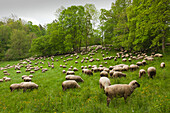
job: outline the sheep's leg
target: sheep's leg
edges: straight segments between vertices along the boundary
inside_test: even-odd
[[[111,100],[108,96],[107,98],[107,105],[109,108],[109,104]]]
[[[125,103],[127,103],[127,96],[125,94],[124,97]]]
[[[24,88],[23,91],[23,93],[26,92],[26,88]]]
[[[102,84],[100,84],[100,88],[102,88]]]

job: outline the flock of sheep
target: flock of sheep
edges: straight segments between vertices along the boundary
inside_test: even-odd
[[[110,80],[109,78],[126,77],[126,74],[122,72],[130,70],[133,71],[139,69],[139,66],[143,66],[147,64],[146,60],[150,61],[154,61],[154,57],[163,57],[163,55],[158,53],[157,54],[153,53],[152,54],[151,56],[147,56],[146,53],[139,52],[129,53],[125,50],[123,50],[119,52],[114,56],[105,57],[105,55],[101,50],[101,54],[103,57],[103,59],[95,58],[93,58],[93,55],[98,52],[99,49],[106,50],[106,49],[110,50],[110,48],[108,48],[100,46],[96,46],[95,45],[96,49],[89,49],[88,52],[81,52],[81,56],[82,55],[88,54],[88,57],[84,57],[81,61],[82,62],[75,61],[75,64],[80,63],[88,62],[99,61],[103,60],[106,65],[107,61],[113,59],[115,62],[118,58],[122,58],[122,62],[130,62],[133,60],[141,59],[142,61],[135,64],[131,64],[130,66],[125,64],[121,64],[108,67],[104,67],[103,65],[99,65],[99,67],[96,65],[81,66],[82,72],[83,73],[93,77],[93,73],[100,72],[100,76],[99,83],[100,88],[103,89],[107,97],[107,105],[109,106],[110,101],[115,97],[124,97],[125,103],[127,98],[129,96],[130,96],[137,87],[140,87],[140,85],[136,80],[132,80],[129,84],[115,84],[111,85]],[[36,58],[32,58],[26,59],[17,64],[12,66],[8,65],[5,67],[1,67],[0,70],[3,70],[4,75],[10,75],[7,71],[7,69],[12,68],[16,69],[16,73],[21,73],[20,69],[25,67],[25,71],[30,73],[31,74],[35,73],[36,71],[41,70],[43,74],[44,73],[49,70],[47,68],[43,68],[43,66],[38,67],[37,64],[39,63],[43,65],[45,63],[41,60],[45,61],[46,57],[40,57]],[[65,77],[66,81],[63,81],[62,86],[63,91],[64,91],[70,88],[80,88],[80,86],[77,82],[84,82],[84,81],[80,76],[76,75],[75,76],[75,71],[79,71],[76,67],[70,66],[71,67],[67,70],[69,71],[64,70],[61,72],[67,75]],[[38,85],[36,83],[32,82],[33,75],[24,75],[21,77],[24,81],[25,82],[11,84],[10,87],[11,92],[12,92],[16,89],[23,89],[23,93],[24,92],[28,89],[38,89]],[[67,60],[63,60],[64,64],[60,65],[60,68],[66,68],[67,63],[69,63],[69,61],[73,60],[74,56],[79,60],[79,56],[76,52],[75,54],[68,54],[64,57],[68,59]],[[154,67],[150,67],[147,69],[148,77],[153,79],[156,75],[156,68]],[[54,68],[54,56],[48,57],[48,59],[52,61],[52,63],[48,62],[48,67]],[[140,69],[139,72],[139,78],[146,75],[146,71],[144,69]],[[1,79],[0,78],[0,82],[6,81],[10,81],[12,79],[6,76]],[[160,65],[161,68],[165,67],[165,63],[163,61]],[[35,65],[33,68],[32,61],[38,61],[33,65]],[[108,52],[106,52],[106,55],[108,55]],[[61,57],[62,61],[63,57]],[[58,59],[55,60],[58,61]]]

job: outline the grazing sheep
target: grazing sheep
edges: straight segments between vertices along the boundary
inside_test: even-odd
[[[133,60],[130,58],[127,60],[130,62]]]
[[[130,66],[130,70],[133,71],[134,71],[139,68],[139,66],[134,64],[131,64]]]
[[[3,82],[3,79],[0,79],[0,82]]]
[[[146,60],[144,60],[142,61],[143,65],[146,65],[146,63],[147,65]]]
[[[27,76],[27,77],[22,78],[24,79],[24,82],[29,82],[33,80],[31,78]]]
[[[66,73],[66,71],[64,70],[61,72]]]
[[[67,70],[66,75],[74,75],[76,73],[73,71],[68,71]]]
[[[126,74],[121,72],[117,72],[117,71],[113,73],[113,77],[117,78],[118,77],[126,77]]]
[[[163,61],[160,65],[161,68],[164,68],[165,67],[165,63]]]
[[[124,65],[123,68],[126,72],[127,71],[129,70],[129,66],[128,65]]]
[[[137,61],[136,65],[140,66],[144,64],[142,62],[138,62]]]
[[[154,67],[150,67],[147,69],[148,75],[149,77],[153,79],[154,76],[156,76],[156,68]]]
[[[124,58],[123,57],[122,62],[126,62],[127,60],[128,59]]]
[[[110,80],[106,77],[101,77],[99,81],[100,88],[106,89],[104,88],[111,85]]]
[[[21,89],[21,85],[17,83],[10,85],[10,89],[12,93],[15,89],[19,89],[17,90]]]
[[[80,76],[72,75],[68,75],[64,78],[66,78],[66,80],[75,80],[77,82],[84,82],[84,81]]]
[[[73,88],[80,88],[79,84],[74,80],[67,80],[62,83],[62,88],[64,92],[66,89]]]
[[[33,78],[33,75],[29,75],[28,77]]]
[[[87,69],[83,71],[85,72],[84,73],[88,75],[93,75],[93,72],[91,70]]]
[[[29,77],[27,75],[23,75],[22,78],[23,80],[25,77]]]
[[[115,97],[124,97],[125,103],[128,96],[130,96],[137,87],[140,87],[140,84],[135,80],[132,81],[128,84],[117,84],[109,86],[108,85],[105,89],[105,93],[107,97],[107,106],[109,106],[110,101]]]
[[[100,77],[105,77],[103,76],[108,77],[108,72],[107,71],[103,71],[100,73]]]
[[[21,84],[20,82],[21,87],[23,90],[24,93],[27,89],[31,89],[31,90],[36,88],[37,89],[38,89],[38,85],[33,82],[22,82]]]
[[[77,71],[79,70],[75,67],[74,66],[73,71]]]
[[[91,69],[92,71],[97,72],[100,70],[96,67],[95,67]]]
[[[11,78],[6,77],[5,79],[6,83],[7,81],[11,81]]]
[[[140,78],[147,73],[146,72],[144,69],[143,70],[142,68],[139,72],[139,78]]]

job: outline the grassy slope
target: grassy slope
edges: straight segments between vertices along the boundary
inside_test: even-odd
[[[102,112],[100,113],[117,112],[121,113],[130,112],[143,112],[147,113],[160,112],[170,112],[170,75],[170,51],[168,51],[166,55],[162,58],[155,58],[155,61],[147,61],[148,64],[145,66],[140,66],[140,69],[145,69],[146,71],[148,67],[152,66],[156,67],[157,71],[157,75],[153,80],[148,78],[147,76],[140,79],[138,78],[138,74],[139,70],[132,72],[125,72],[128,76],[125,78],[120,78],[114,79],[110,78],[112,84],[124,83],[128,83],[132,80],[136,80],[140,83],[141,87],[136,89],[132,95],[128,99],[126,105],[123,98],[115,99],[112,100],[109,107],[106,106],[106,97],[103,90],[99,89],[99,83],[100,73],[98,72],[92,76],[88,76],[82,73],[80,67],[82,66],[95,65],[99,66],[103,60],[99,62],[95,61],[92,63],[80,63],[81,59],[87,55],[82,56],[77,60],[79,63],[75,65],[75,56],[73,61],[68,61],[66,71],[71,65],[76,67],[80,70],[75,74],[80,76],[84,79],[85,83],[78,83],[82,87],[79,89],[70,89],[64,92],[63,93],[61,85],[65,78],[65,74],[62,73],[63,68],[59,67],[60,64],[64,64],[63,61],[65,59],[60,59],[61,56],[54,57],[60,61],[54,63],[55,69],[48,68],[47,62],[51,60],[46,59],[43,66],[50,70],[44,73],[39,70],[34,75],[33,81],[39,85],[39,90],[28,91],[23,94],[22,90],[10,92],[9,86],[14,83],[19,83],[23,81],[21,78],[22,75],[29,75],[29,72],[25,72],[25,68],[21,69],[22,73],[17,75],[14,69],[9,69],[8,71],[11,75],[12,81],[0,83],[0,112],[23,112],[27,113],[32,112],[64,112],[69,113],[82,112],[93,113]],[[120,58],[118,61],[108,60],[108,64],[102,64],[108,68],[108,66],[122,63]],[[16,64],[20,61],[16,62],[6,62],[0,63],[0,66],[4,66],[8,64]],[[160,68],[160,64],[163,60],[167,66],[163,69]],[[100,51],[94,55],[94,59],[96,57],[102,59]],[[113,51],[106,56],[114,56],[117,54]],[[0,71],[0,78],[4,77],[3,72],[4,71]],[[135,63],[142,60],[134,60],[130,63]],[[130,65],[129,61],[124,63]],[[42,66],[39,63],[38,66]],[[35,62],[33,60],[33,65]]]

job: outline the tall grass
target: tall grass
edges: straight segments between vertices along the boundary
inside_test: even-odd
[[[63,60],[66,60],[67,58],[60,59],[61,56],[56,56],[54,60],[59,59],[59,62],[55,61],[54,64],[55,68],[53,69],[48,67],[47,62],[53,62],[50,60],[46,59],[46,61],[38,60],[39,61],[43,61],[45,65],[39,64],[37,66],[43,66],[43,68],[48,68],[47,72],[43,73],[40,70],[35,72],[33,79],[33,81],[39,85],[39,88],[32,91],[27,90],[24,94],[22,90],[10,92],[9,86],[14,83],[19,83],[24,81],[21,78],[22,75],[30,75],[30,72],[25,72],[25,67],[21,68],[21,73],[16,75],[16,71],[14,68],[6,70],[10,73],[11,82],[4,82],[0,83],[0,112],[11,113],[15,112],[20,113],[40,112],[61,113],[63,112],[68,113],[79,113],[83,112],[88,113],[107,113],[111,112],[126,113],[136,112],[153,113],[157,113],[161,112],[166,113],[170,112],[170,51],[168,50],[166,55],[162,58],[157,58],[153,61],[147,61],[147,66],[140,66],[140,69],[145,69],[146,71],[148,67],[153,66],[157,69],[157,73],[155,79],[149,79],[147,75],[139,79],[138,75],[139,69],[133,72],[129,71],[125,72],[128,76],[125,78],[119,78],[115,79],[110,77],[111,84],[117,84],[119,83],[124,84],[128,84],[131,80],[136,80],[140,83],[141,87],[136,89],[131,96],[127,98],[127,103],[125,103],[123,98],[113,99],[111,102],[109,107],[106,106],[106,96],[103,90],[99,88],[100,73],[98,72],[91,76],[86,75],[81,72],[81,66],[95,65],[99,66],[103,61],[100,51],[93,56],[93,58],[98,57],[101,61],[97,62],[97,61],[85,63],[81,63],[81,59],[84,57],[87,57],[87,55],[80,56],[80,59],[75,59],[75,56],[73,61],[67,61],[67,65],[66,71],[71,66],[76,67],[80,70],[75,74],[80,76],[84,79],[84,83],[78,83],[82,87],[79,89],[69,89],[63,92],[61,85],[64,80],[65,82],[65,74],[62,73],[63,68],[59,67],[60,64],[64,64]],[[107,60],[108,64],[102,64],[107,67],[118,64],[122,63],[121,58],[116,61],[111,60]],[[19,63],[19,61],[10,62],[6,62],[0,63],[0,66],[5,66],[10,63],[11,65]],[[134,60],[131,62],[122,62],[129,65],[137,62],[142,60]],[[116,52],[111,50],[107,56],[115,56]],[[166,66],[164,69],[160,68],[160,62],[165,62]],[[0,72],[0,78],[4,77],[2,69]],[[73,63],[77,60],[79,63],[77,64]],[[38,61],[32,61],[33,65]],[[107,51],[103,51],[104,53]]]

